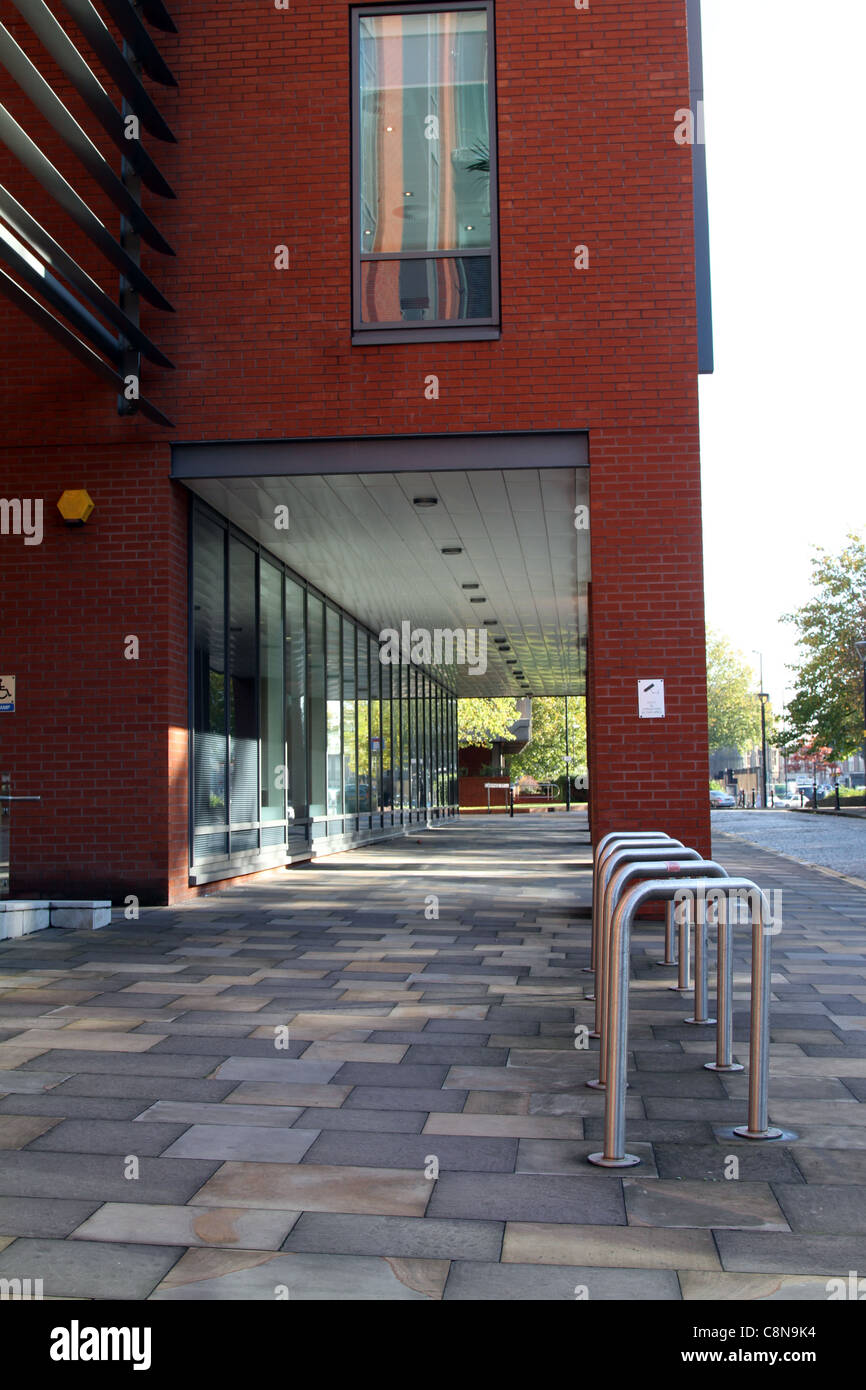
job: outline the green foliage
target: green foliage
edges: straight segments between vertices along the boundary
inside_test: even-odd
[[[565,757],[565,702],[563,697],[540,697],[532,700],[532,738],[526,748],[508,758],[509,775],[514,781],[526,774],[540,781],[557,779],[567,772]],[[585,703],[583,699],[569,697],[568,720],[570,767],[573,775],[586,768],[586,740]]]
[[[863,668],[853,643],[866,638],[866,540],[863,533],[848,533],[846,547],[837,555],[817,547],[812,563],[813,598],[797,611],[782,618],[798,629],[799,660],[792,666],[797,690],[784,712],[784,726],[774,741],[785,749],[809,742],[828,747],[840,761],[858,751],[863,746]]]
[[[459,748],[474,747],[491,747],[494,742],[510,737],[510,726],[519,718],[520,710],[512,698],[470,698],[457,700],[458,744]]]
[[[731,747],[743,753],[760,743],[761,730],[760,717],[760,702],[757,697],[757,681],[752,669],[741,652],[737,651],[728,639],[721,634],[707,629],[707,682],[709,747],[710,751]]]

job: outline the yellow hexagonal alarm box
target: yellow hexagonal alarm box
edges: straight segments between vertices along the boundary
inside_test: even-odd
[[[86,490],[64,490],[57,504],[58,509],[65,522],[70,525],[82,525],[88,520],[94,509],[94,503]]]

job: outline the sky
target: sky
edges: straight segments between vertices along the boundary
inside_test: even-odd
[[[777,711],[793,691],[787,665],[796,658],[796,632],[779,619],[811,598],[811,548],[840,549],[848,532],[866,530],[864,323],[866,319],[866,173],[863,56],[866,51],[866,4],[861,0],[753,0],[741,6],[726,0],[702,0],[706,140],[715,357],[715,373],[699,378],[707,624],[727,635],[759,672],[757,651],[763,651],[764,684]]]

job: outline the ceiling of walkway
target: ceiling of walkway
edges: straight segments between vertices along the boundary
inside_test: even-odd
[[[370,472],[266,476],[183,478],[187,486],[376,633],[408,621],[413,629],[486,629],[487,672],[471,675],[467,665],[453,665],[442,675],[461,697],[582,694],[585,688],[589,531],[575,528],[575,508],[588,503],[588,469],[560,467],[396,472]],[[276,507],[289,507],[289,529],[275,527]],[[416,500],[436,498],[435,505],[422,505]]]

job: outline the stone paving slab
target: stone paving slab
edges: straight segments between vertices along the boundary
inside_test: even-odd
[[[86,1152],[93,1154],[142,1155],[156,1156],[162,1153],[174,1139],[184,1133],[185,1125],[159,1125],[129,1121],[86,1119],[64,1119],[52,1127],[49,1132],[33,1139],[29,1146],[30,1151],[45,1151],[74,1154]]]
[[[681,1296],[676,1274],[667,1270],[621,1269],[605,1269],[571,1266],[544,1266],[465,1261],[453,1263],[444,1294],[445,1300],[478,1301],[527,1300],[540,1301],[574,1301],[576,1297],[592,1301],[649,1300],[678,1300]]]
[[[138,1300],[146,1299],[160,1280],[179,1258],[183,1248],[160,1245],[141,1246],[120,1242],[77,1242],[58,1240],[23,1238],[15,1241],[0,1254],[0,1278],[24,1277],[21,1271],[32,1270],[39,1273],[31,1276],[43,1279],[43,1296],[50,1298]]]
[[[189,1200],[220,1165],[217,1161],[212,1162],[145,1157],[141,1159],[138,1179],[124,1177],[125,1165],[122,1156],[35,1152],[31,1149],[3,1153],[0,1168],[0,1196],[38,1198],[66,1196],[72,1199],[83,1199],[153,1202],[161,1199],[181,1203]]]
[[[627,1171],[593,1168],[585,1159],[602,1144],[604,1095],[584,1085],[597,1071],[597,1048],[575,1050],[575,1026],[589,1023],[589,846],[582,812],[567,817],[455,824],[299,867],[278,884],[246,885],[106,928],[97,947],[84,931],[4,943],[0,951],[0,1253],[3,1277],[25,1277],[36,1252],[51,1271],[51,1297],[113,1298],[117,1262],[125,1262],[122,1298],[274,1300],[278,1286],[294,1299],[503,1300],[569,1299],[806,1300],[826,1296],[826,1279],[866,1265],[866,889],[722,835],[715,850],[726,866],[783,895],[782,932],[773,942],[770,1114],[797,1137],[771,1143],[731,1141],[722,1128],[746,1120],[747,1075],[713,1076],[701,1064],[713,1055],[714,1033],[684,1025],[693,1001],[668,990],[674,972],[659,968],[661,922],[644,922],[634,941],[626,1144],[642,1164]],[[740,932],[735,957],[735,1053],[748,1062],[748,955]],[[428,887],[440,898],[438,922],[418,912]],[[139,1178],[123,1176],[128,1155],[140,1158]],[[435,1156],[440,1176],[424,1175]]]
[[[319,1135],[319,1130],[237,1125],[193,1124],[163,1152],[166,1158],[210,1158],[226,1160],[230,1159],[260,1163],[296,1164],[300,1162]]]
[[[370,1254],[402,1257],[485,1260],[499,1260],[505,1223],[491,1221],[422,1219],[409,1217],[338,1215],[306,1211],[293,1228],[284,1245],[285,1250],[319,1253]]]
[[[20,1115],[46,1116],[58,1121],[63,1118],[111,1119],[118,1120],[133,1119],[140,1113],[142,1101],[133,1099],[122,1099],[111,1097],[81,1097],[58,1093],[57,1087],[50,1091],[36,1094],[21,1093],[5,1096],[0,1102],[0,1114],[12,1113]]]
[[[723,1269],[727,1271],[798,1274],[820,1274],[826,1276],[846,1276],[849,1270],[862,1270],[866,1261],[866,1240],[863,1235],[817,1234],[792,1233],[772,1235],[741,1231],[719,1231],[715,1237]]]
[[[172,1101],[159,1101],[136,1115],[136,1122],[165,1123],[184,1131],[185,1126],[224,1126],[233,1122],[233,1114],[223,1105],[217,1103]],[[242,1119],[244,1127],[262,1126],[284,1128],[291,1126],[304,1113],[302,1107],[258,1106],[248,1105],[240,1112],[236,1112],[237,1119]]]
[[[629,1225],[662,1225],[666,1227],[704,1227],[716,1230],[746,1228],[769,1230],[790,1230],[783,1211],[769,1184],[754,1181],[700,1182],[687,1180],[646,1182],[632,1177],[622,1180]]]
[[[384,1215],[422,1216],[429,1202],[432,1184],[418,1170],[381,1169],[356,1166],[302,1165],[228,1161],[196,1192],[196,1203],[210,1206],[237,1206]]]
[[[437,1158],[440,1172],[466,1171],[476,1173],[510,1173],[514,1171],[518,1145],[516,1139],[450,1136],[410,1135],[328,1131],[317,1136],[307,1153],[305,1162],[328,1164],[359,1164],[372,1167],[425,1168],[431,1156]]]
[[[80,1224],[96,1210],[99,1204],[98,1199],[79,1200],[42,1196],[37,1198],[0,1196],[0,1231],[12,1237],[64,1237],[71,1234]]]
[[[277,1294],[292,1301],[353,1301],[358,1300],[421,1301],[441,1299],[449,1268],[447,1260],[363,1257],[340,1254],[249,1253],[219,1250],[189,1250],[167,1276],[152,1296],[154,1300],[274,1300]]]
[[[185,1247],[225,1247],[256,1250],[279,1249],[300,1216],[299,1212],[221,1208],[190,1205],[154,1205],[106,1202],[72,1231],[75,1239],[165,1245],[170,1242]]]
[[[574,1265],[597,1267],[638,1268],[684,1270],[719,1270],[720,1264],[712,1233],[704,1230],[667,1230],[621,1227],[559,1224],[510,1221],[506,1224],[502,1255],[502,1261],[521,1264]]]

